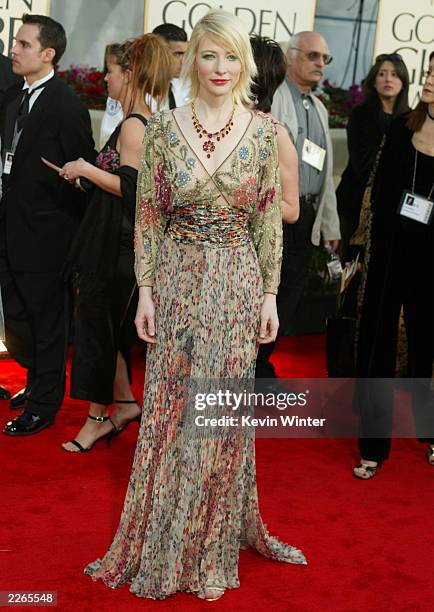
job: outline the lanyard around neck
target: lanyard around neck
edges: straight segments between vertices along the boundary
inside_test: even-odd
[[[416,175],[417,171],[418,154],[418,150],[416,149],[415,148],[415,153],[414,168],[413,173],[412,190],[413,194],[416,193],[415,190]],[[427,197],[428,200],[432,200],[431,199],[434,189],[434,181]]]

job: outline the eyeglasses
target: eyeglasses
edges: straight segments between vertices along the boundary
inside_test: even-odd
[[[390,60],[398,60],[402,62],[403,62],[403,59],[401,55],[397,53],[384,53],[379,55],[375,58],[375,62],[385,61]]]
[[[331,63],[333,59],[332,55],[328,54],[322,54],[316,51],[306,52],[298,48],[292,47],[290,48],[293,49],[305,55],[309,61],[315,62],[320,61],[321,57],[325,65],[327,65]]]

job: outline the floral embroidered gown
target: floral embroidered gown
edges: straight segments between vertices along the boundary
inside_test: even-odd
[[[263,292],[278,292],[282,243],[280,191],[274,130],[271,119],[254,113],[242,139],[211,177],[187,142],[171,111],[155,115],[147,126],[138,185],[136,220],[136,274],[139,286],[153,284],[157,343],[148,345],[143,415],[130,481],[118,530],[105,557],[90,564],[84,571],[112,588],[127,582],[137,596],[161,599],[179,590],[201,594],[205,586],[238,587],[238,561],[240,546],[250,546],[269,558],[290,563],[306,563],[301,552],[268,534],[259,513],[256,483],[254,439],[250,436],[196,437],[187,434],[181,420],[185,406],[185,390],[188,379],[254,378],[256,343]]]

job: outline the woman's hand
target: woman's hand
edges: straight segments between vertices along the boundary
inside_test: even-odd
[[[264,344],[272,342],[276,340],[279,323],[276,304],[276,296],[272,294],[266,293],[262,304],[260,316],[260,330],[258,340],[257,340],[259,344]]]
[[[88,166],[91,165],[82,158],[80,158],[74,161],[67,162],[58,174],[73,184],[75,183],[77,178],[86,177]]]
[[[152,287],[139,287],[139,300],[135,320],[135,324],[139,338],[146,342],[154,344],[156,343],[155,332],[155,309],[152,297]]]

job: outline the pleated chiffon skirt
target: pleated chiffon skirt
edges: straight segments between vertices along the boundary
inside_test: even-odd
[[[257,348],[256,342],[262,298],[262,280],[255,250],[251,244],[229,248],[178,242],[166,238],[159,252],[154,294],[157,343],[148,347],[142,421],[131,476],[117,533],[106,555],[86,567],[85,572],[113,588],[129,582],[131,592],[141,597],[162,599],[180,590],[199,594],[209,585],[230,588],[238,588],[238,560],[240,547],[250,546],[268,558],[289,563],[306,563],[302,553],[268,534],[259,514],[256,483],[254,439],[241,431],[221,436],[196,436],[184,425],[188,384],[190,379],[253,379]]]

